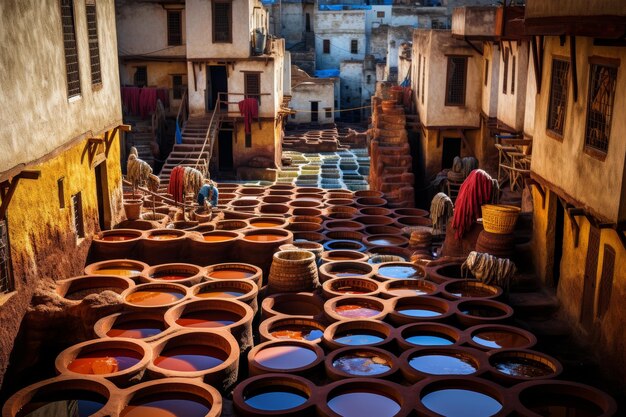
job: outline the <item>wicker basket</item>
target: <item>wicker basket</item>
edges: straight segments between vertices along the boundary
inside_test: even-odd
[[[483,227],[486,232],[497,234],[509,234],[513,232],[518,217],[521,210],[519,207],[504,205],[483,205],[482,209]]]

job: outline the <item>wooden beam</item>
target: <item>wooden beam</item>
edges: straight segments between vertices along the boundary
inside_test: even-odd
[[[566,213],[570,221],[571,226],[574,237],[574,247],[578,249],[579,243],[580,227],[576,219],[576,213],[580,210],[582,211],[582,215],[584,215],[584,211],[582,209],[578,209],[571,207],[564,207]],[[564,204],[567,206],[567,203]]]
[[[122,124],[118,126],[118,127],[120,131],[128,132],[132,130],[132,125]]]
[[[571,80],[572,78],[573,96],[574,102],[577,102],[578,98],[578,87],[577,72],[577,68],[576,61],[577,63],[576,48],[576,36],[570,36],[570,63],[572,70],[572,75]]]
[[[537,37],[533,36],[531,41],[531,45],[533,60],[533,65],[535,74],[536,82],[537,94],[539,94],[541,90],[542,79],[542,75],[541,73],[542,69],[541,64],[539,61],[539,54],[538,50]]]
[[[480,55],[482,56],[483,55],[483,51],[481,50],[476,46],[466,37],[464,37],[464,41],[474,50]]]

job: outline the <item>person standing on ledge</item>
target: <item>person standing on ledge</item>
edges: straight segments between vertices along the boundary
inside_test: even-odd
[[[209,209],[217,207],[218,203],[218,191],[217,184],[211,180],[207,179],[204,184],[198,192],[197,201],[200,207],[205,207]]]

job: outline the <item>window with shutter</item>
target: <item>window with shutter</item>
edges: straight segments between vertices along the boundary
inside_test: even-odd
[[[547,124],[547,129],[562,138],[563,132],[564,120],[567,107],[568,85],[569,62],[564,60],[557,59],[553,59],[552,66]]]
[[[326,39],[324,39],[323,42],[323,53],[325,54],[329,54],[330,52],[330,40]]]
[[[244,93],[246,98],[256,98],[261,105],[261,98],[260,77],[260,73],[244,73]]]
[[[351,53],[354,54],[358,54],[358,40],[351,40]]]
[[[228,1],[219,1],[213,0],[213,17],[212,21],[213,25],[213,43],[232,43],[232,2]]]
[[[173,99],[182,99],[183,94],[184,90],[183,79],[183,75],[173,75],[172,78],[172,87]]]
[[[182,12],[178,10],[167,10],[167,27],[168,45],[173,46],[178,45],[182,45]]]
[[[8,238],[8,233],[6,220],[0,220],[0,294],[13,291],[14,287],[11,264],[10,249]]]
[[[616,86],[617,76],[617,67],[591,63],[590,68],[585,137],[585,147],[607,154],[608,149]]]
[[[72,195],[72,204],[73,216],[75,231],[77,238],[81,238],[85,237],[84,222],[83,215],[82,198],[81,191],[79,193]]]
[[[81,91],[80,82],[78,56],[76,43],[75,24],[73,2],[72,0],[61,0],[61,14],[63,34],[64,48],[67,82],[68,98],[80,95]]]
[[[465,105],[466,83],[467,61],[467,57],[448,57],[447,79],[446,88],[446,93],[445,106],[461,106]]]
[[[86,7],[87,28],[90,57],[91,79],[92,85],[102,84],[100,63],[99,48],[98,35],[97,14],[95,1],[87,2]]]

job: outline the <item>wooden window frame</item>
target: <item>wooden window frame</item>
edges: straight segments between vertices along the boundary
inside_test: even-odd
[[[489,59],[485,59],[484,72],[484,86],[486,86],[488,85],[489,73],[489,65],[490,61]]]
[[[509,48],[505,48],[505,51],[503,55],[503,76],[502,93],[506,95],[507,94],[508,84],[509,59]]]
[[[450,107],[464,107],[466,103],[467,90],[467,86],[468,64],[469,57],[464,55],[448,55],[447,58],[446,86],[445,91],[445,106]],[[451,87],[450,82],[451,73],[450,73],[454,59],[463,59],[464,61],[463,83],[462,94],[462,99],[457,102],[453,102],[449,100],[450,91]]]
[[[76,19],[74,0],[60,0],[61,33],[64,51],[66,83],[68,100],[76,97],[80,97],[82,93],[80,78],[80,63],[78,51],[78,45],[76,31]],[[68,47],[72,47],[72,44],[75,52],[75,60],[68,61],[68,57],[73,55],[69,54]],[[70,79],[70,74],[74,74],[74,71],[69,71],[72,65],[76,65],[76,79]],[[64,19],[71,19],[71,32],[65,28],[68,26],[64,24]],[[70,10],[70,16],[65,16],[65,10]]]
[[[377,11],[377,18],[384,18],[385,16],[385,11]]]
[[[358,54],[358,40],[356,39],[351,39],[350,50],[352,55],[353,54]]]
[[[323,53],[326,54],[330,54],[330,49],[331,51],[330,44],[330,40],[328,39],[323,39]]]
[[[511,94],[515,94],[515,87],[516,67],[516,56],[513,55],[512,57],[511,76]]]
[[[179,46],[183,44],[183,23],[182,10],[166,10],[167,32],[167,42],[168,46]],[[179,22],[178,33],[174,33],[174,29],[171,25],[170,16],[175,16],[173,15],[178,15]]]
[[[90,60],[90,68],[92,88],[97,88],[102,86],[102,80],[100,55],[99,46],[97,7],[95,0],[87,0],[85,6],[88,39]],[[93,8],[93,21],[90,17],[90,8]],[[93,27],[89,24],[93,23]]]
[[[228,0],[212,0],[212,39],[213,43],[233,43],[233,24],[232,26],[233,18],[233,6],[232,1]],[[225,4],[229,5],[227,23],[228,21],[228,36],[224,39],[217,39],[216,22],[216,4]]]
[[[245,71],[243,72],[244,80],[244,98],[256,98],[260,107],[261,104],[261,72]],[[249,76],[253,76],[257,78],[258,82],[258,93],[253,93],[249,92],[250,87],[249,84]]]
[[[84,215],[82,199],[82,192],[78,192],[75,194],[73,194],[71,199],[72,203],[72,213],[74,224],[74,231],[78,240],[85,238],[85,232]]]
[[[325,108],[324,109],[325,113],[325,117],[327,118],[331,118],[332,116],[332,109],[327,107]]]
[[[569,91],[570,62],[568,57],[554,56],[553,55],[552,60],[550,80],[550,86],[548,102],[548,112],[546,122],[546,131],[547,135],[562,142],[564,131],[565,121],[567,114]],[[563,96],[564,100],[562,120],[562,131],[555,130],[555,126],[551,125],[552,116],[557,110],[554,106],[556,105],[554,93],[555,93],[554,87],[555,85],[555,66],[557,62],[566,65],[565,78],[563,85],[564,87],[561,96]]]
[[[585,120],[585,125],[583,149],[584,153],[600,161],[604,161],[608,152],[610,141],[610,137],[612,129],[612,124],[614,120],[614,112],[615,108],[614,103],[617,90],[617,82],[620,63],[620,59],[615,59],[596,56],[593,56],[588,59],[589,68],[588,87]],[[589,144],[589,139],[588,132],[590,120],[591,101],[592,77],[594,76],[593,67],[598,66],[609,68],[615,70],[615,75],[613,89],[611,96],[609,122],[605,124],[608,126],[608,132],[606,140],[606,149],[601,149],[595,146]]]

